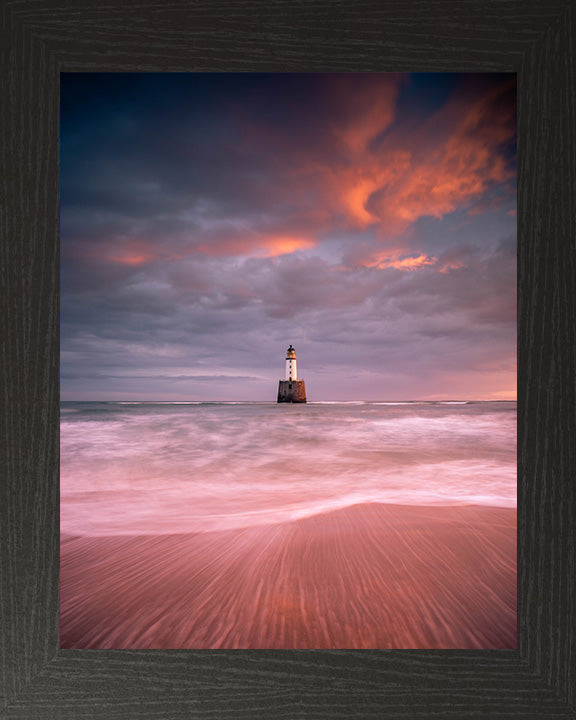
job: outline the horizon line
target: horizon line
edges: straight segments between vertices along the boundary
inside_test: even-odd
[[[517,402],[517,398],[496,398],[487,399],[475,398],[460,398],[449,397],[440,399],[437,398],[433,399],[422,398],[412,399],[380,399],[380,398],[368,400],[364,399],[358,399],[346,400],[340,399],[308,400],[307,404],[321,403],[326,402],[340,402],[344,403],[359,402],[385,402],[392,403],[437,402]],[[181,399],[177,400],[173,399],[167,399],[157,400],[128,398],[116,399],[77,399],[73,400],[60,398],[60,402],[121,402],[128,403],[132,402],[167,403],[191,403],[214,402],[257,403],[265,403],[270,402],[276,404],[276,400],[272,399],[252,400],[236,399],[232,398],[228,399]]]

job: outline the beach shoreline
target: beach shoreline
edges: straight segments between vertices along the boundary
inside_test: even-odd
[[[516,509],[473,505],[436,506],[394,505],[371,503],[352,506],[293,521],[232,530],[170,535],[61,536],[61,648],[168,649],[512,649],[516,647]]]

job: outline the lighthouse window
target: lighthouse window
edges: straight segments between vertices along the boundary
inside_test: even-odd
[[[289,389],[292,389],[292,384],[290,381],[289,385]]]

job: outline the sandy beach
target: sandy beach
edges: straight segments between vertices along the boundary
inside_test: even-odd
[[[235,530],[188,534],[81,537],[61,536],[61,647],[66,648],[212,648],[341,649],[366,648],[516,648],[516,510],[481,506],[439,507],[406,506],[369,503],[290,522]]]

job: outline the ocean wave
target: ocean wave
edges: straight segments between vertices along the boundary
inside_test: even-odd
[[[84,532],[111,534],[138,532],[188,532],[265,522],[279,522],[361,502],[405,504],[480,504],[510,506],[516,503],[516,415],[510,408],[476,405],[460,409],[438,404],[389,408],[362,402],[319,401],[312,412],[279,412],[276,403],[248,404],[242,402],[199,404],[195,409],[123,402],[124,407],[112,407],[95,413],[92,406],[61,418],[61,527],[72,534]]]
[[[368,403],[365,401],[310,401],[306,404],[323,405],[364,405]]]

